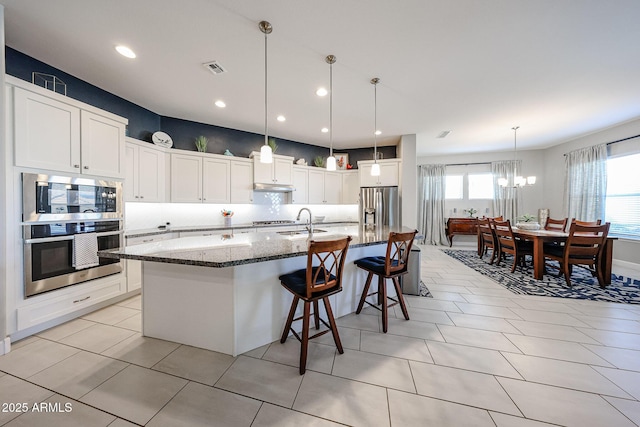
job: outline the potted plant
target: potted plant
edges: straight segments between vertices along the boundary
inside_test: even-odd
[[[539,223],[534,221],[535,217],[528,214],[524,214],[517,219],[516,227],[525,230],[538,230],[541,228]]]
[[[473,218],[474,216],[478,211],[472,207],[468,209],[464,209],[464,213],[468,214],[469,218]]]
[[[204,136],[200,135],[202,136],[198,136],[195,140],[195,144],[198,152],[206,152],[207,145],[208,143],[208,139]]]

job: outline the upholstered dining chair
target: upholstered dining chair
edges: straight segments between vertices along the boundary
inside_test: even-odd
[[[544,257],[550,259],[560,262],[560,274],[564,275],[567,285],[571,287],[571,277],[573,265],[578,265],[585,266],[596,276],[601,287],[605,286],[603,273],[599,267],[604,247],[609,230],[610,222],[603,225],[581,225],[575,221],[570,224],[569,235],[565,245],[554,248],[552,247],[544,247]]]
[[[493,264],[495,257],[496,259],[498,245],[496,235],[491,223],[492,219],[486,218],[478,218],[478,253],[480,258],[483,258],[490,248],[492,252],[489,264]]]
[[[307,259],[307,267],[279,277],[284,288],[293,294],[293,300],[280,342],[286,342],[290,331],[301,343],[299,370],[301,375],[305,373],[309,340],[320,336],[331,331],[337,348],[340,355],[344,352],[328,297],[342,291],[342,276],[345,259],[351,237],[350,236],[341,239],[328,241],[310,241]],[[328,329],[309,336],[309,328],[310,318],[312,313],[314,317],[315,329],[319,330],[321,321]],[[318,303],[321,299],[323,301],[327,317],[327,322],[319,316]],[[292,322],[302,319],[302,330],[299,335],[292,327]],[[297,307],[300,300],[304,302],[302,317],[294,318]],[[310,310],[313,303],[313,313]]]
[[[498,257],[496,265],[499,265],[503,255],[509,254],[513,256],[513,262],[511,270],[512,274],[515,270],[516,266],[519,262],[523,267],[525,264],[525,255],[533,255],[533,242],[519,239],[514,236],[509,219],[505,221],[491,221],[496,235],[498,246]]]
[[[360,314],[365,303],[381,311],[382,315],[383,332],[386,333],[388,329],[388,308],[399,304],[406,320],[409,320],[409,315],[404,300],[400,286],[399,277],[407,273],[408,259],[417,230],[411,232],[401,233],[391,232],[388,239],[386,253],[385,257],[379,256],[367,257],[359,259],[354,262],[358,267],[364,269],[368,274],[358,307],[355,314]],[[386,286],[386,279],[391,279],[394,286],[397,299],[388,296]],[[378,292],[368,293],[374,275],[378,276]],[[377,295],[377,305],[366,300],[366,297]],[[390,306],[388,303],[388,298],[394,302]]]

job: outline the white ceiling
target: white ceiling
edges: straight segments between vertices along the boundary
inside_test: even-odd
[[[334,148],[373,146],[374,111],[372,77],[378,77],[378,127],[384,132],[377,140],[383,145],[396,144],[402,134],[418,134],[418,156],[513,150],[513,126],[519,125],[518,149],[544,148],[640,117],[640,57],[638,53],[640,6],[639,0],[436,0],[269,0],[0,0],[5,7],[5,28],[7,45],[162,115],[260,133],[264,131],[264,36],[258,28],[258,21],[268,20],[275,28],[269,38],[269,135],[328,147],[329,137],[319,131],[329,123],[329,99],[315,96],[318,86],[328,86],[329,68],[324,59],[329,53],[338,56],[334,68]],[[200,64],[217,59],[228,71],[215,77]],[[114,52],[116,44],[128,44],[139,56],[132,61]],[[218,98],[227,102],[226,110],[212,106]],[[443,130],[453,130],[445,140],[435,138]],[[288,117],[283,124],[274,119],[278,113]]]

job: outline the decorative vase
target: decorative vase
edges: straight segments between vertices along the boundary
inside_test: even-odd
[[[231,218],[233,217],[229,216],[225,216],[224,219],[224,226],[226,227],[230,227],[232,223]]]

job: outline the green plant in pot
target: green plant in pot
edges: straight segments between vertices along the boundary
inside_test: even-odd
[[[316,156],[314,159],[314,165],[317,167],[325,167],[325,161],[323,157],[321,156]]]
[[[207,137],[200,135],[202,136],[198,136],[195,140],[195,144],[198,152],[206,152],[208,141]]]
[[[278,146],[276,143],[276,142],[275,138],[269,138],[267,143],[270,148],[272,149],[272,153],[275,154],[278,148]]]

